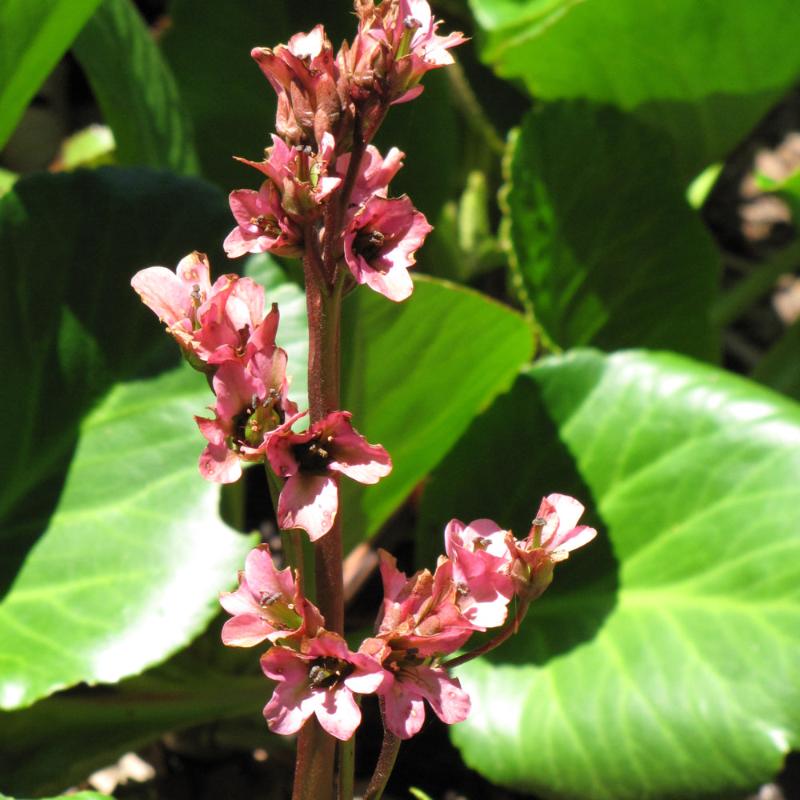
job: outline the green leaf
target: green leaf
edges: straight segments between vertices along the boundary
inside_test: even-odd
[[[0,299],[3,338],[14,346],[4,364],[6,387],[0,405],[6,423],[0,433],[8,476],[0,488],[0,513],[4,556],[0,578],[4,595],[0,604],[0,707],[21,707],[57,689],[81,682],[112,682],[162,660],[200,633],[217,608],[216,594],[231,582],[249,543],[222,524],[217,511],[219,489],[201,480],[196,464],[203,442],[191,417],[209,403],[210,394],[203,376],[177,364],[177,349],[149,310],[143,307],[128,283],[135,269],[158,262],[172,267],[189,249],[218,242],[228,225],[224,199],[206,184],[158,172],[105,168],[92,172],[38,176],[19,181],[0,201],[0,249],[8,287]]]
[[[7,170],[0,167],[0,197],[9,191],[19,177],[16,173]]]
[[[710,322],[709,307],[716,293],[718,266],[715,249],[698,216],[687,206],[683,186],[676,181],[669,146],[657,133],[615,109],[565,103],[551,105],[529,114],[511,146],[506,196],[513,252],[521,283],[535,315],[549,339],[562,348],[592,343],[606,349],[635,346],[671,349],[703,357],[714,357],[718,339]]]
[[[445,70],[437,70],[425,76],[423,93],[418,99],[392,108],[381,128],[375,143],[384,155],[393,145],[405,153],[404,166],[391,185],[391,195],[409,194],[415,205],[433,222],[445,201],[456,194],[463,184],[464,161],[464,124],[457,116],[455,100]],[[419,130],[436,130],[436,136],[419,136]],[[426,271],[433,273],[439,267],[435,262],[425,266]],[[425,261],[425,248],[420,253],[420,265]],[[351,42],[356,29],[354,29],[346,35]]]
[[[0,772],[5,790],[18,794],[33,795],[59,791],[66,785],[78,783],[94,771],[117,760],[123,754],[143,747],[162,736],[165,731],[177,731],[213,722],[218,735],[224,720],[240,717],[253,726],[256,739],[272,749],[280,744],[280,737],[271,737],[260,712],[270,693],[270,684],[262,675],[241,673],[238,662],[253,662],[253,652],[234,652],[219,645],[219,625],[211,631],[190,648],[160,667],[112,687],[80,688],[45,699],[30,708],[0,715]]]
[[[3,43],[0,53],[0,149],[5,144],[22,115],[28,103],[68,48],[75,37],[98,6],[100,0],[5,0],[0,6],[0,39]]]
[[[534,97],[545,100],[584,98],[634,112],[641,119],[669,133],[680,153],[683,177],[687,179],[709,163],[724,158],[775,102],[794,84],[800,72],[800,52],[796,46],[800,31],[800,21],[794,0],[754,3],[749,0],[681,0],[644,6],[636,0],[471,0],[471,5],[483,30],[482,56],[503,77],[520,79]]]
[[[345,538],[348,549],[376,532],[461,435],[473,417],[510,384],[520,367],[530,358],[532,344],[531,329],[517,313],[473,291],[446,282],[417,275],[413,297],[398,305],[362,286],[344,302],[342,344],[342,381],[343,407],[354,413],[354,426],[371,441],[385,445],[393,459],[393,472],[374,486],[364,487],[347,480],[342,481]],[[287,281],[281,268],[266,255],[249,258],[245,273],[265,284],[268,302],[278,302],[282,313],[277,342],[287,350],[292,397],[303,411],[307,406],[307,345],[305,295],[297,285]]]
[[[476,414],[489,405],[495,396],[509,386],[519,369],[531,356],[532,340],[530,328],[518,314],[476,292],[417,275],[413,297],[398,305],[377,294],[362,288],[349,297],[344,309],[342,354],[344,407],[353,411],[355,427],[372,442],[381,443],[389,452],[394,464],[392,473],[374,486],[364,488],[343,480],[345,539],[350,546],[372,535],[454,444]]]
[[[71,171],[82,167],[91,168],[114,164],[116,142],[113,133],[109,127],[104,125],[93,124],[75,133],[63,141],[57,160],[59,171]]]
[[[115,133],[117,161],[125,164],[170,168],[181,173],[195,173],[198,169],[191,124],[170,68],[163,58],[144,21],[131,0],[104,0],[75,43],[74,52],[84,70],[107,123]]]
[[[800,401],[800,359],[798,355],[800,351],[800,323],[795,322],[762,358],[757,365],[752,376],[756,380],[795,399]]]
[[[71,800],[114,800],[112,797],[95,792],[79,792],[68,795]],[[0,793],[0,800],[21,800],[18,798],[13,798]],[[58,800],[58,798],[48,798],[45,800]],[[67,795],[59,795],[59,798],[67,797]]]
[[[467,762],[498,783],[550,798],[714,798],[740,795],[771,778],[790,749],[800,744],[800,686],[796,679],[800,633],[800,406],[748,381],[675,355],[632,352],[611,355],[581,351],[539,362],[470,429],[437,472],[424,497],[422,534],[438,541],[447,518],[490,517],[524,536],[542,495],[555,491],[573,493],[589,506],[588,523],[600,524],[599,538],[557,568],[554,585],[532,609],[520,632],[488,659],[467,664],[457,671],[474,701],[470,718],[452,732]]]
[[[233,160],[234,155],[259,160],[264,147],[270,144],[269,133],[274,130],[275,94],[249,54],[254,46],[273,46],[286,37],[290,29],[284,4],[268,3],[255,4],[241,0],[222,3],[173,0],[168,4],[172,23],[161,41],[162,50],[174,73],[186,106],[192,118],[203,173],[227,190],[247,186],[256,187],[259,181],[256,173]]]
[[[755,177],[757,186],[763,191],[776,193],[784,199],[790,207],[795,222],[800,216],[800,170],[797,170],[781,180],[775,180],[763,174],[757,173]]]

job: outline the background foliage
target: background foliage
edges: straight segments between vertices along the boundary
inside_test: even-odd
[[[725,247],[703,216],[703,197],[687,203],[689,182],[709,166],[712,184],[746,148],[751,131],[800,78],[800,18],[790,0],[642,3],[621,0],[441,0],[436,13],[474,38],[459,54],[459,68],[432,74],[419,101],[395,109],[379,140],[406,151],[406,165],[396,182],[438,226],[421,255],[415,294],[403,305],[360,291],[345,302],[343,395],[365,436],[388,447],[396,466],[391,478],[370,489],[347,487],[346,545],[415,536],[418,563],[432,563],[447,519],[490,517],[524,535],[540,495],[562,490],[583,499],[601,537],[565,565],[519,635],[501,650],[458,671],[474,700],[473,715],[451,734],[467,763],[498,784],[547,798],[735,797],[771,778],[800,739],[800,496],[800,374],[795,323],[747,376],[732,375],[728,332],[781,272],[792,271],[796,249],[729,289],[720,279]],[[218,645],[217,595],[231,584],[253,540],[253,496],[264,490],[253,477],[225,494],[200,479],[195,464],[203,443],[191,418],[210,402],[204,379],[186,368],[127,283],[141,266],[174,264],[192,248],[209,253],[214,274],[240,268],[260,278],[282,311],[280,343],[289,351],[297,402],[304,396],[305,308],[295,266],[265,258],[227,263],[219,246],[231,223],[224,194],[254,181],[230,156],[259,157],[273,124],[274,94],[248,56],[252,46],[274,44],[323,21],[336,45],[355,25],[347,4],[168,1],[154,30],[131,0],[60,2],[4,2],[0,20],[0,147],[27,130],[26,107],[65,52],[90,89],[97,113],[114,137],[89,129],[45,171],[1,174],[0,251],[8,290],[0,297],[4,376],[2,441],[8,476],[0,487],[0,707],[0,790],[19,796],[56,794],[123,753],[188,727],[234,720],[247,747],[275,745],[263,728],[250,726],[268,692],[263,679]],[[762,182],[798,208],[798,181]]]

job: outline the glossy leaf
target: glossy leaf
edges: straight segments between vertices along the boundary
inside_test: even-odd
[[[708,310],[716,293],[718,266],[715,249],[699,218],[686,204],[684,189],[675,177],[669,145],[655,132],[615,109],[563,103],[551,105],[529,114],[511,145],[507,202],[510,219],[510,238],[520,282],[537,319],[549,339],[564,348],[592,343],[607,349],[636,346],[671,349],[703,357],[713,357],[718,349]]]
[[[374,486],[355,488],[345,481],[345,538],[350,545],[371,536],[446,453],[480,410],[485,409],[496,395],[508,387],[522,364],[531,356],[531,329],[517,313],[475,292],[448,283],[418,276],[412,298],[398,305],[364,288],[354,293],[346,302],[343,317],[343,385],[344,407],[353,411],[353,423],[370,441],[383,444],[393,458],[393,472]]]
[[[489,658],[460,667],[458,673],[474,700],[471,718],[452,732],[467,762],[495,782],[549,798],[714,798],[741,795],[774,775],[788,751],[800,743],[800,688],[795,678],[800,646],[800,407],[750,382],[678,356],[631,352],[605,356],[593,351],[580,351],[536,365],[474,425],[438,470],[423,499],[423,533],[438,540],[447,518],[489,516],[525,535],[541,495],[558,490],[575,494],[590,507],[587,517],[601,528],[599,538],[557,568],[554,585],[532,609],[520,632]]]
[[[510,384],[521,365],[530,357],[532,341],[530,328],[517,313],[473,291],[442,281],[417,275],[413,297],[401,304],[392,303],[364,287],[356,290],[344,303],[342,353],[342,407],[352,411],[355,426],[371,441],[383,444],[393,457],[394,469],[390,476],[367,488],[343,480],[345,535],[348,547],[374,534],[459,437],[472,418]],[[277,342],[288,350],[292,397],[302,409],[306,409],[307,376],[303,368],[307,361],[305,297],[299,286],[287,281],[281,268],[267,256],[255,256],[248,260],[245,273],[265,284],[268,302],[278,302],[282,314]]]
[[[128,285],[134,270],[156,262],[171,266],[190,249],[220,241],[228,223],[223,198],[206,184],[153,171],[106,169],[21,180],[0,202],[0,247],[8,284],[0,302],[4,340],[16,343],[4,365],[2,444],[8,475],[0,490],[4,560],[1,579],[4,595],[0,604],[0,706],[21,707],[57,689],[81,682],[111,682],[161,661],[200,632],[217,609],[216,594],[231,582],[249,542],[226,527],[217,516],[218,489],[199,478],[196,461],[203,444],[192,418],[210,402],[205,378],[185,367],[176,368],[177,349]]]
[[[218,625],[211,633],[164,665],[113,687],[81,688],[46,699],[27,709],[0,714],[0,771],[4,790],[26,796],[54,792],[83,780],[92,772],[116,761],[122,755],[147,745],[168,731],[177,731],[203,724],[216,723],[218,731],[225,720],[240,716],[252,721],[263,743],[269,741],[261,710],[270,693],[269,683],[261,675],[241,673],[242,663],[254,661],[252,651],[233,652],[220,646]]]
[[[182,173],[195,173],[198,169],[191,124],[170,68],[163,58],[151,33],[131,0],[104,0],[75,43],[74,52],[84,70],[107,123],[113,130],[116,143],[116,160],[123,164],[169,168]]]
[[[99,4],[100,0],[5,0],[0,6],[0,40],[4,44],[0,48],[0,149],[5,144],[25,110],[27,105]]]
[[[543,100],[584,98],[634,112],[642,120],[669,133],[680,151],[683,176],[687,179],[706,165],[725,156],[796,81],[800,70],[800,53],[795,43],[800,35],[800,23],[794,0],[754,3],[749,0],[675,0],[671,3],[642,5],[638,0],[469,0],[483,31],[483,56],[503,77],[522,80],[532,95]]]
[[[193,0],[172,0],[169,5],[171,25],[161,40],[162,50],[174,73],[182,96],[192,119],[203,173],[227,190],[243,187],[256,188],[259,182],[258,173],[232,160],[234,155],[259,160],[264,147],[269,144],[269,134],[274,128],[275,101],[273,91],[250,56],[251,49],[256,46],[273,46],[282,40],[289,27],[284,4],[269,3],[257,4],[235,0],[223,3],[208,2],[198,3]]]

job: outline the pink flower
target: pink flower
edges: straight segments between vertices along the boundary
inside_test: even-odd
[[[311,715],[315,714],[322,728],[335,737],[344,741],[351,737],[361,721],[361,713],[352,693],[366,694],[375,692],[385,680],[386,674],[377,661],[367,654],[350,652],[342,637],[323,630],[318,636],[305,642],[301,652],[279,646],[271,648],[260,660],[264,674],[278,683],[270,700],[264,708],[264,715],[271,731],[286,735],[296,733]]]
[[[529,600],[538,598],[551,583],[555,564],[568,558],[570,552],[592,541],[598,533],[595,529],[587,526],[578,526],[577,523],[584,511],[584,506],[577,500],[569,496],[558,494],[552,494],[543,499],[526,540],[519,541],[509,535],[509,544],[516,558],[511,570],[517,594]]]
[[[507,540],[509,532],[501,529],[492,521],[487,519],[476,520],[467,525],[455,518],[447,526],[445,532],[445,550],[453,565],[453,577],[458,587],[458,605],[465,617],[475,625],[483,629],[502,625],[506,618],[508,604],[514,594],[514,585],[509,573],[513,558]]]
[[[231,193],[229,199],[231,210],[238,225],[226,238],[223,245],[228,257],[233,258],[249,253],[269,252],[277,255],[298,257],[303,254],[302,239],[302,232],[287,216],[282,207],[278,190],[272,181],[266,180],[258,192],[250,190],[238,190]]]
[[[212,286],[209,279],[209,266],[206,255],[194,252],[180,261],[175,273],[163,267],[152,267],[139,271],[130,282],[146,305],[154,311],[167,326],[167,330],[180,345],[188,361],[197,369],[213,373],[215,365],[230,359],[242,359],[248,356],[248,343],[253,336],[257,339],[269,339],[277,325],[277,308],[264,318],[264,290],[250,279],[231,274],[220,276]]]
[[[359,284],[366,284],[376,291],[395,301],[405,300],[414,289],[408,270],[415,262],[414,254],[432,229],[422,213],[414,209],[409,198],[405,196],[396,199],[374,196],[352,215],[344,234],[344,256],[348,267]]]
[[[391,472],[391,459],[383,446],[370,444],[350,425],[351,413],[337,410],[311,426],[306,432],[298,434],[291,431],[291,419],[269,437],[266,452],[274,473],[287,480],[280,495],[277,512],[278,524],[282,529],[301,528],[307,531],[311,540],[315,541],[329,531],[333,524],[338,510],[338,491],[337,474],[342,474],[361,483],[373,484]]]
[[[251,279],[229,275],[224,286],[219,279],[214,286],[221,285],[198,311],[198,326],[194,333],[196,356],[210,364],[220,364],[230,360],[247,361],[257,349],[273,347],[279,319],[278,304],[273,304],[269,313],[264,317],[264,289]]]
[[[388,643],[394,653],[405,652],[411,656],[434,657],[451,653],[463,645],[475,631],[481,629],[463,615],[458,605],[458,587],[453,580],[452,565],[448,559],[441,559],[434,575],[427,570],[421,570],[410,578],[397,569],[394,557],[384,550],[379,550],[380,568],[384,591],[384,598],[378,620],[376,637]]]
[[[367,638],[362,643],[358,651],[371,656],[381,663],[385,671],[385,679],[377,691],[383,698],[385,704],[384,721],[389,730],[402,739],[408,739],[420,731],[425,718],[424,700],[427,700],[438,717],[448,725],[463,721],[468,715],[470,707],[470,697],[462,690],[458,680],[449,676],[444,668],[437,666],[414,651],[391,648],[382,638]]]
[[[279,571],[275,568],[268,545],[262,544],[247,555],[244,571],[239,573],[239,588],[234,592],[223,593],[220,599],[221,605],[233,617],[224,624],[222,631],[222,642],[228,646],[247,647],[258,644],[266,639],[273,643],[282,639],[296,641],[305,636],[315,636],[324,622],[317,608],[303,597],[299,583],[293,578],[289,567]]]
[[[250,52],[278,95],[276,126],[278,134],[290,144],[308,145],[315,142],[321,146],[323,134],[330,133],[341,139],[341,130],[353,122],[346,92],[346,84],[340,82],[338,69],[331,46],[322,26],[318,25],[308,34],[299,33],[293,36],[286,45],[279,45],[275,48],[255,48]]]
[[[395,33],[395,40],[399,40],[398,52],[400,63],[398,71],[405,81],[406,94],[394,101],[399,103],[417,96],[416,86],[423,74],[431,69],[453,64],[454,60],[448,50],[467,41],[461,32],[454,32],[443,37],[435,33],[442,21],[433,18],[429,4],[426,0],[399,0],[399,8]],[[410,65],[406,66],[403,62],[406,53]]]
[[[176,340],[188,357],[193,354],[194,332],[199,325],[198,310],[212,293],[228,283],[229,278],[223,275],[212,288],[209,277],[210,271],[206,255],[194,251],[178,263],[175,273],[162,266],[150,267],[137,272],[130,283],[145,304],[167,325],[167,330]]]
[[[428,702],[439,719],[448,724],[460,722],[467,718],[470,708],[470,698],[460,685],[458,679],[448,676],[444,669],[425,665],[419,661],[415,664],[405,661],[390,661],[383,664],[390,676],[379,690],[385,701],[385,722],[388,729],[401,739],[408,739],[420,731],[425,718],[424,699]]]
[[[322,204],[341,183],[341,178],[335,175],[329,175],[329,166],[335,158],[335,142],[332,135],[326,132],[322,135],[319,150],[315,153],[310,146],[289,146],[280,137],[272,135],[273,146],[266,150],[266,157],[261,163],[239,158],[238,160],[258,170],[268,177],[277,189],[280,200],[270,195],[269,208],[279,221],[279,227],[286,229],[299,239],[299,225],[320,214]]]
[[[368,145],[362,157],[354,186],[350,198],[350,206],[356,207],[361,205],[374,195],[388,197],[388,185],[402,166],[405,154],[395,147],[391,148],[384,160],[375,146]],[[346,175],[351,157],[348,153],[339,157],[336,163],[336,170],[341,175]]]
[[[229,361],[220,366],[213,379],[213,386],[216,396],[215,419],[195,417],[197,424],[208,443],[200,458],[200,473],[208,480],[224,483],[237,481],[242,472],[241,461],[264,462],[268,441],[275,431],[287,422],[290,426],[298,417],[296,405],[287,398],[288,384],[285,373],[287,360],[286,351],[274,346],[274,339],[271,346],[261,346],[247,362]]]
[[[360,18],[359,31],[352,48],[346,51],[340,62],[346,66],[357,86],[362,87],[367,81],[367,76],[373,74],[388,102],[403,103],[416,97],[423,91],[419,81],[428,70],[454,63],[453,57],[447,50],[465,42],[466,38],[460,32],[442,36],[435,33],[441,22],[434,19],[426,0],[385,0],[377,6],[370,0],[362,0],[357,10]]]

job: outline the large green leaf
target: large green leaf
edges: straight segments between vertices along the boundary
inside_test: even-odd
[[[114,131],[117,160],[122,163],[171,168],[178,172],[193,173],[198,169],[191,124],[171,72],[138,11],[130,0],[105,0],[75,42],[74,52],[84,70],[107,123]]]
[[[254,46],[272,46],[283,40],[289,27],[285,5],[273,3],[253,3],[234,0],[224,3],[189,0],[171,0],[169,9],[172,23],[161,42],[164,54],[171,66],[192,119],[197,138],[198,153],[204,174],[228,190],[244,186],[255,186],[259,183],[257,174],[232,159],[236,155],[258,160],[274,127],[275,102],[273,90],[249,55]]]
[[[708,310],[716,292],[718,266],[714,246],[696,214],[687,206],[682,185],[676,179],[668,143],[656,132],[620,111],[579,103],[552,104],[529,114],[511,145],[507,202],[514,259],[523,290],[547,336],[562,348],[592,343],[607,349],[636,346],[671,349],[703,357],[713,356],[717,348]]]
[[[217,516],[218,489],[200,479],[195,462],[203,444],[192,419],[211,399],[203,376],[177,364],[177,350],[128,285],[135,269],[157,262],[172,265],[193,246],[210,249],[228,226],[224,199],[206,184],[153,171],[106,169],[22,180],[0,202],[0,245],[7,283],[0,304],[4,341],[15,343],[4,359],[3,428],[1,435],[8,476],[0,489],[3,553],[0,612],[0,706],[12,709],[76,682],[114,681],[164,659],[202,630],[216,608],[216,594],[229,583],[249,543],[226,527]]]
[[[5,0],[0,5],[0,110],[0,149],[6,143],[30,100],[99,4],[100,0]]]
[[[475,423],[434,476],[423,501],[423,531],[438,542],[446,519],[488,516],[524,535],[543,493],[571,491],[590,506],[589,521],[599,525],[600,537],[557,569],[554,585],[533,608],[521,631],[489,659],[471,663],[457,670],[473,698],[473,714],[452,732],[468,763],[499,783],[553,798],[719,798],[743,793],[776,773],[786,752],[800,744],[800,685],[796,679],[800,640],[800,409],[795,403],[747,381],[678,356],[630,352],[610,356],[582,351],[540,362]]]
[[[164,665],[112,687],[78,688],[40,701],[31,708],[0,714],[0,788],[15,794],[34,795],[57,791],[84,780],[91,772],[113,762],[123,754],[141,748],[169,731],[177,731],[203,724],[215,723],[218,738],[223,721],[236,717],[244,718],[248,732],[252,724],[254,742],[280,746],[280,737],[270,738],[260,710],[270,695],[270,682],[253,670],[241,672],[242,664],[258,667],[252,651],[233,651],[220,646],[218,625],[197,643]]]
[[[417,277],[413,297],[398,305],[364,288],[354,293],[345,304],[343,330],[343,381],[344,407],[354,412],[354,425],[372,441],[382,443],[393,457],[393,472],[375,486],[354,488],[350,481],[344,481],[345,536],[350,545],[375,533],[378,528],[448,451],[478,412],[486,408],[495,396],[509,386],[522,364],[530,358],[532,343],[530,328],[518,314],[478,293],[439,280]]]
[[[685,177],[725,155],[797,79],[800,69],[800,52],[795,44],[800,36],[800,20],[794,0],[754,3],[749,0],[681,0],[643,5],[637,0],[469,0],[483,31],[483,57],[504,77],[521,79],[533,95],[544,100],[585,98],[635,112],[642,119],[669,132],[681,152]]]

